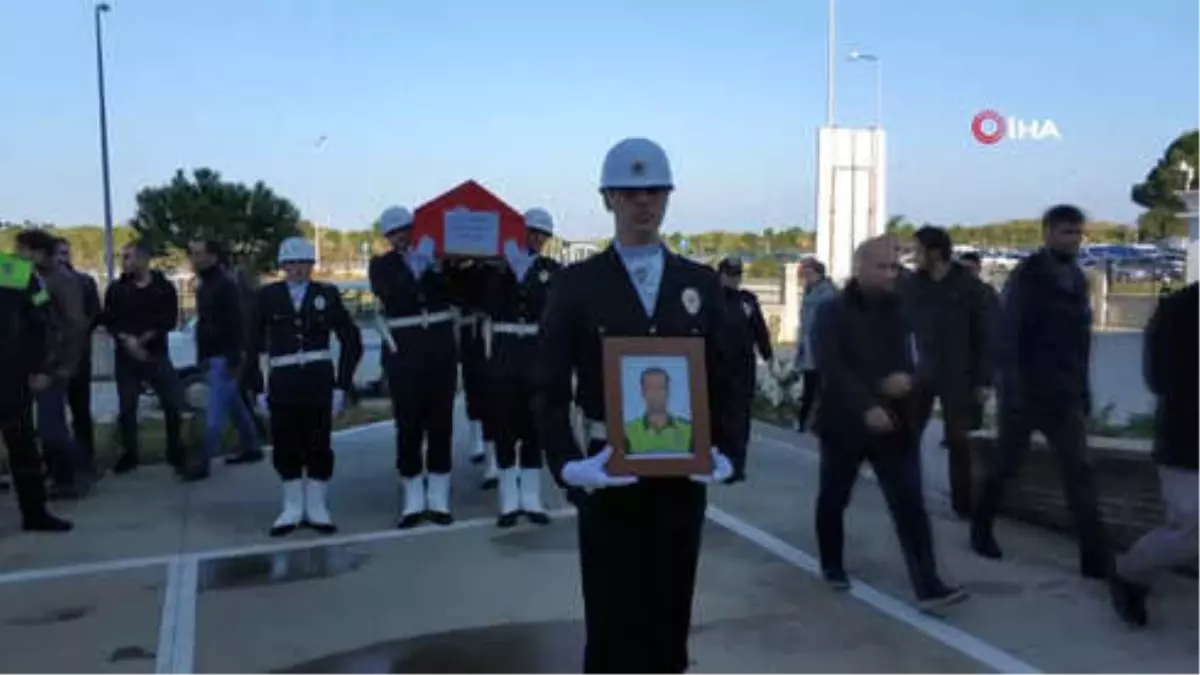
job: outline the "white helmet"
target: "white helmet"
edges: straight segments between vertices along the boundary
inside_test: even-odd
[[[536,207],[529,210],[524,214],[525,224],[528,229],[537,231],[548,235],[552,235],[554,230],[554,225],[552,217],[544,208]]]
[[[279,265],[294,262],[315,262],[316,256],[315,248],[313,244],[302,237],[294,236],[284,240],[279,247],[277,261]]]
[[[404,228],[413,226],[413,215],[408,209],[400,206],[390,206],[384,210],[379,219],[381,232],[385,236],[391,233]]]
[[[600,189],[645,188],[666,188],[670,189],[674,187],[669,161],[664,150],[653,141],[642,138],[629,138],[619,142],[609,151],[604,160],[600,182]]]

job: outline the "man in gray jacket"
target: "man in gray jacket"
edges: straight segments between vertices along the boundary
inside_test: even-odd
[[[814,329],[819,308],[827,301],[837,296],[838,291],[834,284],[827,278],[825,265],[814,257],[803,260],[800,271],[804,281],[804,294],[801,308],[800,325],[800,333],[798,337],[794,367],[801,372],[802,391],[800,404],[797,413],[797,428],[801,433],[805,432],[820,386],[820,378],[816,368],[813,341]]]

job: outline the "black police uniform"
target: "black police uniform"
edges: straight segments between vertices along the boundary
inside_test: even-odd
[[[273,464],[282,481],[292,481],[303,477],[324,482],[331,478],[335,466],[331,443],[332,397],[335,386],[349,394],[353,388],[353,378],[363,352],[361,332],[344,306],[339,290],[331,284],[310,281],[298,311],[295,307],[287,282],[279,281],[262,287],[254,304],[256,311],[250,330],[254,357],[248,365],[256,391],[263,391],[257,355],[266,352],[269,369],[266,385],[273,445]],[[340,347],[336,371],[330,346],[330,334],[336,334]]]
[[[493,425],[488,407],[487,366],[484,334],[486,314],[482,305],[490,276],[490,264],[472,259],[463,259],[446,271],[454,302],[459,315],[457,321],[459,357],[467,420],[478,425],[482,438],[476,440],[486,443],[494,440]],[[481,461],[486,456],[482,454],[471,459],[476,462]]]
[[[554,260],[538,255],[531,262],[522,279],[518,280],[514,271],[507,264],[489,280],[486,305],[489,318],[489,342],[488,375],[491,407],[494,413],[496,462],[501,472],[520,470],[516,510],[507,510],[503,494],[498,524],[503,527],[513,525],[522,511],[534,523],[545,524],[550,522],[540,504],[538,480],[544,463],[542,446],[536,432],[532,407],[533,369],[538,360],[537,339],[539,324],[553,278],[562,266]],[[519,462],[517,455],[518,442],[520,446]]]
[[[726,315],[729,325],[729,339],[731,347],[737,349],[737,358],[733,366],[737,372],[737,396],[745,400],[745,405],[748,413],[755,394],[756,367],[755,348],[767,362],[774,358],[768,329],[757,296],[751,291],[726,287],[722,289],[727,305]],[[738,423],[737,433],[744,446],[748,446],[751,430],[751,419],[749,413]],[[730,481],[737,481],[743,477],[745,468],[744,462],[734,462],[735,475]]]
[[[426,473],[447,481],[452,467],[452,442],[453,410],[457,387],[457,356],[454,318],[446,279],[437,262],[424,270],[419,278],[415,277],[402,252],[392,251],[372,258],[369,269],[371,288],[378,301],[382,316],[397,346],[395,354],[385,343],[385,366],[397,429],[397,470],[403,479],[417,479]],[[451,513],[431,508],[425,515],[437,524],[452,523]],[[416,526],[418,518],[402,518],[401,526]],[[422,456],[422,441],[426,442],[426,456]]]
[[[9,254],[0,254],[0,343],[3,347],[0,351],[0,433],[8,453],[23,529],[29,531],[67,531],[72,525],[49,514],[45,508],[46,494],[32,413],[32,396],[28,384],[30,376],[40,371],[46,356],[46,308],[51,298],[42,288],[30,263]]]
[[[734,429],[745,402],[731,396],[733,374],[724,338],[725,306],[715,271],[666,251],[654,315],[649,318],[616,250],[610,249],[559,271],[549,296],[541,327],[539,359],[535,373],[535,413],[550,470],[561,486],[563,465],[582,456],[571,427],[572,373],[577,377],[576,400],[586,418],[589,456],[605,447],[602,338],[612,336],[704,337],[712,434],[718,448],[733,460],[744,453]],[[683,672],[688,664],[687,641],[706,499],[706,486],[685,478],[644,478],[632,486],[601,489],[586,495],[571,489],[567,495],[578,506],[579,545],[587,637],[584,666],[586,672]]]

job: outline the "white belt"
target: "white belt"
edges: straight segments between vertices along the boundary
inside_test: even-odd
[[[505,334],[526,337],[538,335],[539,326],[535,323],[521,323],[499,322],[492,324],[492,332],[496,334]]]
[[[268,364],[272,367],[279,367],[301,365],[325,361],[332,361],[332,353],[328,350],[318,350],[314,351],[305,351],[279,356],[269,357]]]
[[[419,326],[426,328],[431,324],[454,320],[454,313],[448,309],[440,312],[430,313],[422,312],[422,314],[402,317],[390,317],[385,320],[386,325],[391,329],[406,328]]]

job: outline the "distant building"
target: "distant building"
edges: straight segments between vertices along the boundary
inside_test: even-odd
[[[599,252],[600,248],[596,243],[580,241],[578,242],[571,242],[563,241],[558,258],[562,264],[567,265],[579,262]]]

